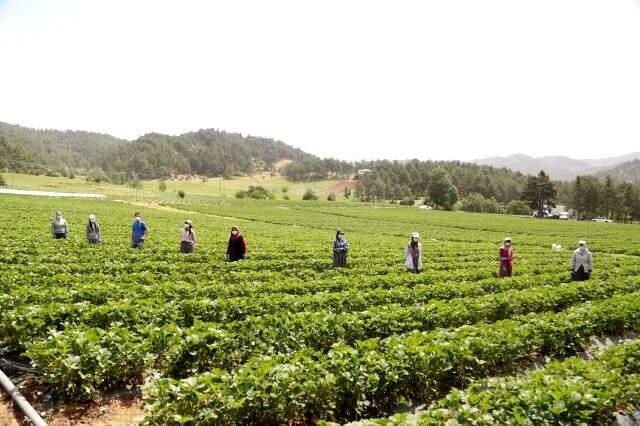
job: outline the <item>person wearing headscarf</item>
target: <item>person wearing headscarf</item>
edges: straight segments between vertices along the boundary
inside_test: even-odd
[[[181,253],[193,253],[195,249],[196,239],[195,231],[193,230],[192,221],[190,220],[186,220],[183,227],[180,232],[181,242],[180,249]]]
[[[55,216],[51,224],[51,230],[52,236],[56,239],[66,239],[69,231],[67,222],[64,218],[62,213],[59,209],[55,214]]]
[[[500,264],[500,272],[499,270],[500,277],[512,277],[513,254],[512,243],[510,237],[506,237],[503,242],[503,245],[499,248]]]
[[[405,254],[405,265],[408,271],[418,273],[422,271],[422,245],[420,241],[420,234],[414,231],[411,235],[411,239],[405,248],[404,256]]]
[[[333,243],[333,267],[347,267],[347,260],[349,249],[349,245],[347,241],[344,236],[344,232],[341,230],[336,230],[336,237]]]
[[[143,249],[145,240],[148,235],[149,230],[145,222],[142,220],[140,212],[134,212],[134,221],[132,225],[131,242],[131,248]]]
[[[572,280],[577,281],[582,281],[587,280],[590,278],[593,268],[593,260],[592,253],[588,250],[586,241],[582,240],[578,242],[578,248],[573,252],[570,263]]]
[[[248,246],[246,240],[239,230],[238,226],[232,226],[231,230],[231,234],[228,242],[227,255],[227,261],[233,262],[241,260],[246,259]]]
[[[100,227],[96,220],[96,216],[92,213],[89,217],[89,220],[86,227],[86,238],[90,244],[97,244],[101,242],[101,238]]]

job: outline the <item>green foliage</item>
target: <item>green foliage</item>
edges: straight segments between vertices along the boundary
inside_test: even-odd
[[[165,192],[167,189],[167,185],[165,180],[160,180],[158,186],[159,190],[163,192]]]
[[[447,210],[452,210],[458,199],[458,193],[457,189],[453,184],[451,178],[443,168],[436,167],[429,174],[428,194],[436,208],[441,207]]]
[[[408,196],[419,197],[427,197],[431,172],[437,168],[444,170],[449,176],[451,182],[463,197],[473,193],[478,193],[487,198],[495,197],[500,203],[507,203],[511,200],[519,198],[523,186],[526,179],[522,174],[512,172],[506,169],[499,169],[467,163],[453,162],[440,162],[411,160],[407,162],[399,162],[381,161],[355,165],[359,168],[370,168],[370,172],[356,176],[358,184],[355,195],[361,200],[368,201],[387,199],[401,199]]]
[[[318,197],[313,190],[309,189],[307,189],[304,193],[302,197],[303,200],[318,200]]]
[[[344,189],[344,197],[345,199],[349,199],[351,197],[352,193],[350,188],[346,187]]]
[[[0,175],[0,186],[6,186],[6,183],[3,175],[2,174],[1,172]]]
[[[104,171],[100,168],[98,168],[90,171],[86,176],[86,181],[89,182],[93,182],[98,183],[107,182],[108,178]]]
[[[336,201],[336,194],[334,193],[330,193],[327,197],[327,201]]]
[[[508,203],[506,209],[506,213],[512,215],[522,215],[531,216],[531,209],[529,205],[526,201],[518,200],[513,200]]]
[[[476,193],[473,193],[459,201],[457,205],[458,210],[469,212],[482,213],[503,213],[503,207],[493,198],[487,199],[480,194]]]
[[[164,209],[143,208],[142,214],[151,231],[144,251],[128,250],[133,205],[111,201],[55,200],[6,195],[0,198],[0,222],[13,224],[0,230],[0,346],[14,357],[33,364],[42,375],[31,378],[55,398],[86,400],[148,382],[144,392],[149,424],[303,423],[316,417],[341,422],[391,415],[408,402],[425,405],[425,412],[436,413],[442,401],[452,400],[446,410],[464,423],[480,423],[489,408],[500,424],[509,423],[510,401],[524,410],[523,420],[576,418],[587,424],[600,424],[605,409],[626,405],[637,365],[637,350],[618,350],[560,376],[548,369],[543,380],[521,373],[538,360],[565,359],[590,347],[590,336],[609,336],[640,331],[640,290],[636,225],[547,221],[459,212],[454,213],[358,203],[319,203],[215,197],[192,205],[173,198]],[[552,242],[570,247],[586,235],[593,250],[597,268],[590,282],[569,282],[567,266],[571,250],[550,250]],[[238,223],[250,244],[250,260],[229,264],[222,257],[231,223]],[[425,271],[418,275],[405,273],[402,256],[408,235],[417,230],[423,237]],[[518,232],[514,278],[496,279],[498,247],[503,237]],[[331,266],[331,241],[338,226],[346,230],[352,251],[351,269],[336,271]],[[187,217],[193,220],[199,236],[198,250],[190,256],[179,254],[177,228]],[[57,208],[63,210],[72,230],[64,244],[48,237],[48,219]],[[81,232],[89,213],[97,213],[106,243],[89,247]],[[573,402],[554,414],[550,386],[558,398]],[[627,380],[613,387],[613,378]],[[25,237],[15,246],[16,233]]]
[[[178,192],[177,193],[179,198],[184,199],[186,195],[186,192],[183,190],[178,190]]]
[[[245,191],[240,191],[236,192],[235,197],[238,198],[242,198],[263,199],[261,200],[269,199],[273,199],[276,197],[272,193],[265,188],[259,185],[257,186],[251,186]]]

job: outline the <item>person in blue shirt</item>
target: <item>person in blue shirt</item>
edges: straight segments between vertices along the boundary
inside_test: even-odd
[[[144,242],[148,234],[148,228],[146,224],[142,220],[140,212],[135,212],[134,217],[134,221],[132,226],[131,243],[131,248],[144,249]]]
[[[344,236],[344,232],[341,230],[337,230],[336,234],[336,238],[333,243],[333,266],[337,268],[347,267],[347,258],[349,250],[349,245]]]

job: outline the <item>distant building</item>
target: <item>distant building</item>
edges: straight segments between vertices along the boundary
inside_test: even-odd
[[[568,214],[568,211],[566,206],[562,205],[557,205],[556,207],[552,208],[550,212],[550,216],[554,218],[558,218],[562,215],[564,214]]]
[[[357,171],[358,175],[363,175],[369,172],[371,172],[371,170],[369,169],[361,169]]]

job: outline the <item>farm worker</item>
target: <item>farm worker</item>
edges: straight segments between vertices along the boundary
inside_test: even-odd
[[[572,280],[577,281],[583,281],[589,279],[593,269],[593,260],[592,253],[588,250],[586,241],[582,240],[578,244],[578,248],[573,252],[570,263]]]
[[[51,230],[52,236],[56,239],[66,239],[68,234],[68,226],[67,222],[63,217],[63,213],[59,210],[55,212],[55,217],[51,223]]]
[[[336,230],[336,238],[333,243],[333,267],[347,267],[347,258],[349,250],[349,245],[347,241],[344,237],[345,233],[341,230]]]
[[[420,235],[416,232],[411,233],[411,240],[407,245],[404,252],[405,256],[405,265],[408,271],[412,272],[417,273],[421,272],[422,268],[422,246],[420,242]]]
[[[247,243],[244,237],[240,232],[238,226],[232,226],[231,230],[231,234],[228,242],[227,255],[227,261],[234,262],[240,260],[246,259],[247,253]]]
[[[511,277],[512,273],[513,251],[511,245],[511,237],[506,237],[503,242],[503,245],[499,248],[500,264],[500,270],[499,272],[501,277]]]
[[[181,238],[181,242],[180,251],[183,253],[193,253],[195,249],[196,239],[195,231],[193,230],[192,221],[190,220],[185,220],[183,228],[180,233]]]
[[[86,235],[87,239],[90,244],[96,244],[101,242],[100,227],[96,221],[96,217],[93,213],[89,216],[89,220],[86,227]]]
[[[148,234],[148,228],[146,224],[142,220],[140,212],[134,212],[134,221],[132,225],[131,242],[131,248],[144,249],[144,241]]]

